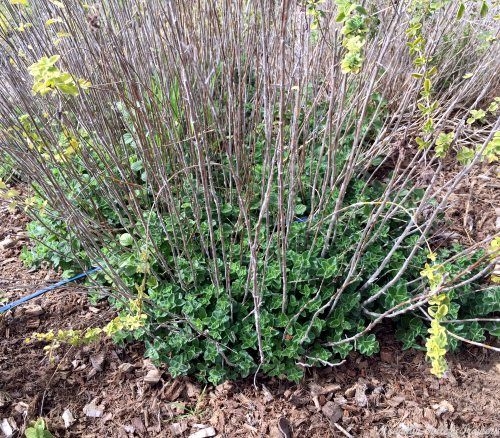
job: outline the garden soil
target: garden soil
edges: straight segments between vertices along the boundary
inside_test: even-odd
[[[190,378],[171,379],[164,368],[158,368],[143,358],[141,345],[130,345],[122,349],[105,340],[89,347],[62,347],[48,355],[42,342],[28,343],[24,341],[34,332],[102,326],[115,315],[104,301],[94,306],[87,299],[88,290],[79,284],[58,289],[0,316],[0,433],[21,436],[32,421],[42,416],[54,437],[212,437],[404,437],[408,436],[451,437],[500,437],[500,358],[498,354],[471,346],[449,357],[450,371],[440,380],[431,375],[423,353],[419,351],[402,351],[389,325],[380,328],[381,352],[370,359],[352,354],[342,366],[309,371],[305,379],[298,385],[258,376],[254,379],[205,387]],[[27,220],[20,211],[9,212],[6,204],[0,204],[0,289],[5,300],[11,301],[57,281],[58,274],[50,269],[28,270],[19,259],[20,249],[26,244],[24,231]],[[457,234],[457,239],[470,243],[481,239],[495,228],[496,207],[500,205],[497,174],[478,173],[451,201],[448,232]]]

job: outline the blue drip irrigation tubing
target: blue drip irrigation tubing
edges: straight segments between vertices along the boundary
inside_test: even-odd
[[[8,311],[37,297],[42,295],[47,292],[51,291],[71,282],[78,280],[96,272],[101,271],[101,267],[96,267],[87,271],[65,280],[63,280],[48,287],[35,292],[18,300],[8,304],[0,308],[0,314]],[[296,218],[294,222],[306,222],[311,219],[308,215],[304,217]]]
[[[96,267],[84,272],[79,274],[71,278],[63,280],[48,287],[37,291],[30,295],[24,297],[16,301],[10,303],[0,308],[0,314],[12,309],[13,308],[25,303],[37,297],[42,295],[47,292],[53,290],[71,282],[78,280],[87,276],[95,272],[101,271],[101,267]]]

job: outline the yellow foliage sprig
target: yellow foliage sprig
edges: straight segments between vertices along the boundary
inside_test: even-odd
[[[448,367],[445,357],[448,347],[447,331],[441,323],[449,313],[450,299],[446,293],[441,293],[430,297],[428,301],[429,306],[428,313],[431,319],[431,325],[428,330],[429,336],[426,342],[426,355],[431,363],[431,373],[440,378],[443,376]],[[425,269],[421,271],[422,277],[426,278],[430,286],[431,292],[435,292],[443,282],[445,271],[443,265],[434,263],[436,258],[434,252],[427,255],[433,264],[426,263]]]

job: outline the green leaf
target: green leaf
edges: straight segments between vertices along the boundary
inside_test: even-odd
[[[357,350],[362,354],[367,356],[371,356],[379,351],[379,344],[374,334],[367,335],[369,336],[364,336],[358,340],[357,345]]]
[[[345,20],[346,16],[344,12],[340,12],[336,17],[335,21],[338,22],[343,22]]]
[[[131,246],[134,242],[134,240],[132,236],[128,233],[124,233],[119,237],[119,241],[121,245],[125,247],[127,246]]]
[[[426,94],[430,94],[431,89],[432,85],[431,80],[427,78],[424,80],[423,89]]]
[[[288,379],[292,381],[297,383],[303,378],[304,374],[303,370],[297,367],[290,367],[288,370],[287,375]]]
[[[465,165],[469,164],[473,159],[475,154],[473,149],[463,146],[457,154],[457,160],[458,160],[460,164]]]
[[[465,5],[462,3],[461,3],[458,10],[456,18],[459,20],[462,19],[463,16],[465,11]]]
[[[430,146],[430,142],[426,141],[419,137],[416,137],[415,140],[420,150],[428,148]]]
[[[307,207],[306,206],[302,204],[299,204],[295,206],[295,214],[298,216],[300,216],[304,214],[307,209]]]
[[[493,336],[500,338],[500,323],[496,322],[491,322],[487,324],[486,325],[485,327],[488,332]]]
[[[409,297],[407,290],[406,284],[404,282],[400,282],[393,287],[389,288],[385,296],[384,305],[385,309],[390,309],[394,307],[400,303],[406,301]]]
[[[33,425],[33,426],[26,429],[25,434],[26,438],[53,438],[53,436],[46,428],[44,420],[40,417]]]
[[[77,96],[79,93],[77,86],[73,84],[56,84],[57,88],[62,92],[66,94],[68,94],[72,96]]]
[[[481,17],[485,17],[487,15],[489,8],[486,1],[483,1],[480,11],[480,13]]]

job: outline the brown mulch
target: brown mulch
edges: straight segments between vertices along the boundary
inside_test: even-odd
[[[74,285],[56,290],[0,316],[0,423],[4,431],[7,423],[20,437],[29,423],[41,416],[46,419],[49,430],[57,437],[187,437],[205,430],[206,436],[231,437],[282,437],[277,427],[279,418],[286,417],[293,431],[293,437],[466,436],[500,437],[500,363],[498,355],[473,347],[449,358],[451,372],[440,381],[430,374],[422,351],[403,351],[392,336],[390,327],[383,328],[383,347],[380,353],[369,359],[353,354],[343,366],[313,371],[298,385],[271,379],[258,378],[206,388],[189,378],[171,379],[164,369],[157,369],[142,356],[143,349],[139,344],[120,348],[106,340],[87,348],[62,347],[50,356],[43,351],[43,343],[25,343],[32,332],[104,325],[114,314],[104,302],[94,306],[88,301],[85,287]],[[9,301],[30,293],[56,280],[58,274],[46,269],[30,272],[19,260],[20,249],[24,243],[23,231],[26,221],[21,212],[11,213],[0,203],[0,243],[11,239],[0,255],[0,295]],[[481,191],[477,186],[470,196],[476,198]]]
[[[494,235],[500,231],[500,165],[495,163],[491,164],[484,163],[472,168],[471,172],[461,181],[449,198],[442,222],[443,226],[443,234],[464,245],[472,245]],[[464,168],[451,158],[437,179],[437,186],[442,187]]]

